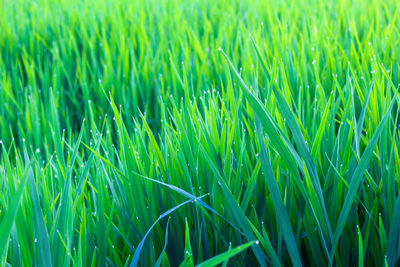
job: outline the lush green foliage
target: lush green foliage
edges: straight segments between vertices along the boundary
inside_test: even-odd
[[[2,0],[0,12],[0,253],[1,266],[81,266],[94,265],[193,266],[296,265],[314,266],[397,265],[400,257],[400,179],[399,104],[400,70],[400,4],[398,0],[379,1],[375,0],[299,1],[157,0],[141,1],[84,0]]]

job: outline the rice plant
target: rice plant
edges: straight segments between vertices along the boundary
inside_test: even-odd
[[[308,1],[280,0],[167,0],[69,0],[1,0],[0,11],[0,266],[342,266],[397,266],[400,262],[400,142],[399,138],[400,38],[400,2],[369,0]]]

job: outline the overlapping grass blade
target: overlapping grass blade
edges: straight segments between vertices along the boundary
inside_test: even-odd
[[[369,162],[379,138],[391,114],[392,109],[394,104],[397,100],[394,98],[388,108],[385,114],[382,118],[375,132],[362,155],[354,173],[351,178],[349,188],[347,193],[345,199],[340,215],[334,235],[333,239],[332,246],[330,253],[332,258],[336,250],[336,247],[348,217],[359,187],[363,180],[364,172],[368,166]]]
[[[217,265],[225,261],[239,253],[245,250],[249,247],[256,244],[257,241],[252,241],[247,243],[236,247],[229,250],[228,251],[214,257],[200,264],[196,265],[196,267],[212,267]]]

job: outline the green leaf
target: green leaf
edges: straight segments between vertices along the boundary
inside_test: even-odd
[[[358,261],[359,259],[358,263],[359,267],[363,267],[364,265],[363,247],[363,240],[359,227],[357,226],[358,241],[359,245],[358,252]]]
[[[395,206],[394,211],[390,225],[389,236],[387,243],[387,247],[386,254],[388,262],[388,266],[393,267],[391,266],[396,266],[397,263],[400,256],[399,252],[400,240],[400,195],[398,195]]]
[[[39,265],[42,266],[47,266],[52,267],[51,252],[49,242],[49,236],[47,231],[41,206],[36,186],[36,182],[34,178],[32,169],[33,168],[29,167],[28,174],[28,179],[29,191],[31,198],[33,210],[34,217],[34,221],[33,223],[36,236],[35,237],[35,245],[37,248],[39,256],[38,255]],[[23,147],[25,162],[28,166],[30,160],[25,146]]]
[[[212,267],[217,265],[236,255],[241,252],[245,250],[256,243],[258,241],[252,241],[247,243],[228,250],[228,251],[218,255],[208,260],[203,262],[200,264],[196,265],[196,267]]]
[[[185,218],[185,245],[184,258],[183,262],[178,266],[183,267],[193,267],[194,265],[193,258],[193,254],[190,242],[190,234],[187,218]]]
[[[260,157],[264,174],[264,178],[271,196],[277,218],[277,225],[279,225],[281,231],[282,231],[285,243],[294,266],[302,266],[302,264],[299,253],[291,225],[289,216],[284,205],[280,191],[272,169],[268,150],[265,146],[264,139],[262,135],[259,119],[257,117],[256,122],[256,129],[258,140],[260,153]]]
[[[5,255],[12,227],[14,223],[15,218],[17,214],[24,190],[29,177],[28,175],[31,165],[31,161],[26,166],[25,170],[21,178],[20,183],[16,192],[12,198],[10,199],[10,203],[8,207],[7,206],[7,211],[2,220],[0,226],[0,259]]]
[[[168,210],[159,216],[159,217],[151,226],[143,237],[136,249],[130,265],[130,267],[134,267],[137,266],[142,248],[147,237],[156,224],[162,219],[164,218],[179,208],[187,204],[192,202],[192,200],[188,200]],[[205,196],[204,194],[204,196],[200,196],[199,199]]]
[[[386,113],[383,117],[378,126],[373,136],[360,159],[360,160],[350,180],[349,188],[345,198],[345,201],[342,208],[332,243],[331,254],[331,258],[335,253],[337,244],[338,244],[341,234],[346,224],[352,205],[357,193],[359,186],[363,180],[363,175],[368,166],[370,160],[373,154],[373,152],[380,136],[389,117],[394,104],[397,98],[394,98],[391,103]]]
[[[167,246],[168,240],[168,228],[170,220],[171,219],[168,219],[165,232],[165,237],[164,246],[161,253],[156,262],[154,265],[154,267],[158,267],[160,266],[165,255],[166,255],[165,252]]]

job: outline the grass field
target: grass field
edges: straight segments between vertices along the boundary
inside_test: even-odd
[[[400,1],[356,0],[321,1],[262,0],[117,0],[0,0],[0,266],[9,266],[377,266],[398,266],[400,254],[400,99]]]

